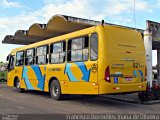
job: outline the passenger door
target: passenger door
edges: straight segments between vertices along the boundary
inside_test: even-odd
[[[7,66],[8,71],[7,80],[8,86],[13,86],[14,80],[13,82],[14,78],[14,62],[15,56],[11,55],[10,55],[8,67]]]

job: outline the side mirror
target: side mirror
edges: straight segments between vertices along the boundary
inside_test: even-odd
[[[10,58],[10,54],[9,54],[6,59],[6,61],[9,61]]]
[[[6,69],[8,70],[10,65],[8,64]]]

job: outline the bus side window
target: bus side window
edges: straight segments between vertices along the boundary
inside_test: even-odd
[[[9,70],[14,69],[14,56],[11,56],[9,63],[9,69],[11,69]]]
[[[65,54],[66,46],[66,42],[60,42],[52,44],[51,43],[50,50],[50,63],[54,63],[52,64],[57,63],[64,63],[65,61]]]
[[[87,61],[88,59],[88,38],[89,40],[88,36],[84,36],[86,37],[83,37],[72,39],[68,41],[68,61]]]
[[[83,45],[84,43],[83,52],[83,61],[87,61],[88,59],[89,54],[88,50],[89,44],[89,37],[87,36],[85,38],[84,36],[84,41]]]
[[[98,37],[97,33],[93,33],[90,38],[90,59],[93,60],[97,60],[98,56]]]
[[[25,59],[25,65],[33,65],[35,62],[35,49],[33,48],[31,49],[26,50]]]
[[[18,52],[17,51],[16,58],[16,66],[22,66],[24,63],[24,52],[22,51]]]
[[[48,49],[49,49],[48,45],[44,45],[44,46],[37,47],[36,52],[37,53],[36,56],[36,64],[47,64],[48,62]]]

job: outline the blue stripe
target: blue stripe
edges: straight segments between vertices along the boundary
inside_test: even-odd
[[[32,90],[34,90],[34,88],[31,84],[28,78],[27,72],[28,74],[28,68],[24,66],[23,69],[22,77],[24,80],[26,84],[27,88],[27,89]]]
[[[42,90],[44,90],[45,74],[43,77],[39,66],[31,66],[31,67],[33,70],[38,80],[38,84],[37,87]]]

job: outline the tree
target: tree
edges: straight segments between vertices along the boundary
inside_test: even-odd
[[[1,76],[4,77],[6,75],[3,73],[1,73]]]

